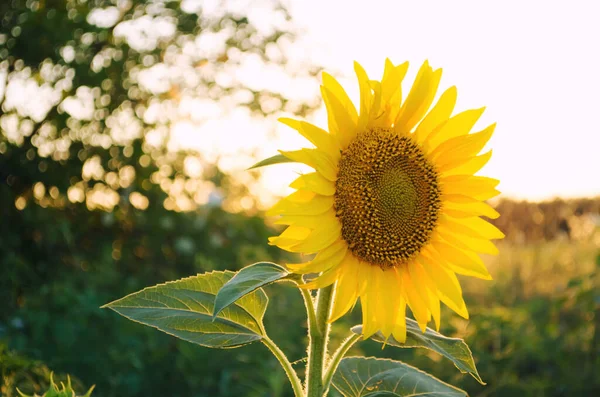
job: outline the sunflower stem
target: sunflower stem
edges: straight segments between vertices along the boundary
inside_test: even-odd
[[[323,397],[325,391],[323,387],[323,370],[326,357],[330,326],[328,319],[331,309],[333,286],[331,285],[319,290],[317,297],[317,302],[315,323],[311,325],[309,321],[309,335],[310,341],[308,354],[307,373],[306,379],[307,387],[307,397]]]
[[[328,390],[333,376],[341,360],[346,354],[349,350],[362,336],[357,334],[353,334],[345,339],[339,347],[333,354],[327,369],[323,378],[323,388],[325,394]]]
[[[303,389],[299,378],[292,365],[289,361],[287,357],[271,339],[265,336],[262,341],[269,349],[278,360],[285,372],[289,380],[291,385],[294,392],[294,397],[304,397]]]
[[[304,300],[305,306],[307,311],[308,321],[308,326],[309,332],[316,332],[316,319],[315,308],[312,296],[309,290],[301,288],[300,287],[300,291]]]

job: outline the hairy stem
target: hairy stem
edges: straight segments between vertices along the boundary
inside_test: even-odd
[[[304,397],[304,395],[300,379],[286,356],[272,340],[266,336],[261,340],[269,349],[278,360],[285,372],[289,380],[294,392],[294,397]]]
[[[323,385],[323,372],[327,349],[330,326],[327,320],[331,309],[333,286],[329,286],[319,290],[317,298],[317,303],[315,319],[315,323],[309,326],[309,330],[310,344],[308,353],[307,376],[307,397],[323,397],[324,390]]]
[[[331,360],[323,378],[323,387],[324,393],[328,391],[333,376],[341,360],[346,354],[351,347],[361,338],[361,335],[353,334],[343,341],[340,346],[332,356]]]
[[[313,299],[309,290],[304,289],[300,289],[307,311],[308,321],[308,326],[309,332],[316,327],[316,317],[314,304]]]

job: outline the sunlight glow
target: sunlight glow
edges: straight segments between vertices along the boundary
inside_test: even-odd
[[[478,126],[483,126],[495,121],[499,124],[492,140],[494,155],[485,172],[501,180],[500,189],[505,196],[532,199],[545,199],[555,196],[568,197],[600,194],[600,185],[596,174],[600,167],[598,123],[600,80],[600,58],[593,50],[600,32],[596,17],[600,12],[600,4],[593,2],[564,3],[555,1],[503,2],[390,1],[344,2],[343,18],[332,17],[340,12],[339,3],[310,0],[291,0],[290,4],[293,17],[307,33],[300,46],[307,56],[338,76],[354,102],[359,96],[352,66],[355,59],[362,63],[372,78],[380,78],[386,56],[396,63],[410,60],[411,66],[405,82],[410,82],[420,62],[429,58],[431,65],[445,69],[441,87],[457,85],[459,92],[458,109],[488,106]],[[235,157],[235,161],[221,161],[229,171],[242,171],[255,160],[276,154],[276,148],[292,147],[298,143],[288,127],[278,125],[273,135],[274,119],[256,123],[244,114],[235,113],[226,120],[220,118],[203,125],[201,133],[188,126],[185,133],[176,128],[175,139],[182,144],[194,146],[214,156]],[[302,171],[302,166],[275,166],[263,172],[264,189],[276,195],[284,194],[281,181],[291,180],[291,173]],[[326,128],[326,113],[321,108],[310,120]],[[255,159],[238,155],[240,149],[257,148]],[[301,89],[318,93],[318,82],[303,82]],[[247,72],[262,81],[265,71],[254,69]],[[268,85],[282,84],[277,78],[269,78]]]

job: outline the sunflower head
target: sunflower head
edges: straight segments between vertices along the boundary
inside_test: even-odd
[[[360,297],[363,315],[363,330],[365,338],[378,331],[401,342],[406,338],[406,305],[423,330],[432,318],[439,329],[441,301],[466,319],[468,314],[456,274],[491,279],[478,254],[498,254],[490,240],[505,237],[500,231],[481,217],[496,218],[499,214],[484,201],[498,195],[497,180],[475,175],[490,159],[491,152],[479,154],[493,133],[494,124],[478,132],[470,132],[484,109],[467,110],[453,115],[457,89],[451,87],[441,94],[433,107],[442,71],[432,69],[427,62],[422,65],[408,94],[403,100],[401,85],[409,63],[395,66],[387,59],[382,81],[370,80],[362,67],[355,62],[360,91],[360,105],[358,111],[336,79],[324,72],[321,90],[328,112],[328,131],[306,122],[284,119],[280,120],[304,136],[315,147],[281,152],[286,158],[312,166],[315,172],[302,175],[289,185],[297,190],[276,204],[269,213],[281,216],[277,222],[289,226],[279,236],[270,238],[270,243],[288,251],[316,255],[310,262],[287,265],[296,273],[321,273],[303,288],[319,288],[335,283],[334,305],[330,318],[331,322],[345,314]]]
[[[414,257],[427,242],[436,224],[441,206],[440,193],[435,168],[423,153],[419,147],[410,137],[398,135],[390,128],[376,127],[358,135],[342,155],[339,163],[338,177],[335,184],[334,209],[342,227],[342,238],[347,242],[350,249],[358,258],[368,263],[386,268],[401,265]]]

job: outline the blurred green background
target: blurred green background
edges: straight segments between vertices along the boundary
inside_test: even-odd
[[[260,260],[281,261],[293,259],[265,243],[274,232],[251,191],[259,176],[253,173],[233,174],[197,150],[170,147],[170,126],[182,117],[194,117],[197,107],[181,116],[182,104],[214,104],[230,110],[245,109],[252,117],[269,121],[282,111],[304,117],[320,105],[316,100],[302,100],[237,79],[223,79],[250,61],[281,70],[293,77],[314,79],[320,68],[309,63],[293,69],[285,50],[299,35],[285,8],[273,1],[260,2],[270,20],[253,20],[242,10],[219,5],[207,12],[194,1],[88,0],[4,0],[0,5],[0,348],[1,396],[14,397],[16,386],[27,393],[44,391],[50,370],[74,377],[77,391],[96,383],[95,396],[292,396],[284,374],[268,351],[260,344],[220,351],[197,347],[129,321],[99,306],[149,285],[215,269],[237,269]],[[353,353],[402,359],[468,391],[471,396],[600,396],[600,226],[600,198],[531,203],[504,199],[493,204],[502,215],[496,223],[508,236],[500,244],[501,256],[486,258],[495,281],[462,279],[471,319],[467,322],[446,311],[441,333],[466,338],[487,387],[460,373],[448,362],[428,351],[400,350],[366,341],[353,347]],[[303,367],[305,336],[304,310],[298,292],[284,286],[272,286],[265,328],[299,368]],[[359,309],[333,325],[333,346],[348,334],[348,327],[361,321]]]

